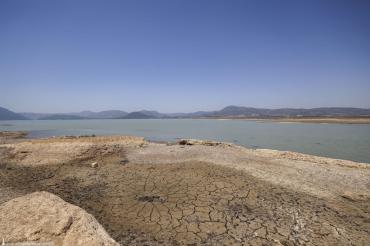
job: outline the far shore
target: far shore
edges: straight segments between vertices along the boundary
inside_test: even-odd
[[[270,118],[256,117],[203,117],[200,119],[209,119],[232,120],[243,120],[263,122],[267,122],[296,123],[321,123],[344,124],[370,124],[370,117],[285,117]]]
[[[261,117],[237,116],[210,116],[208,117],[203,117],[181,118],[147,118],[131,118],[128,120],[139,120],[137,119],[143,120],[147,119],[151,120],[155,119],[159,120],[164,119],[205,119],[228,120],[243,120],[261,122],[300,123],[304,123],[339,124],[370,124],[370,116],[351,117],[347,116],[339,117],[314,117],[316,116],[310,117],[265,117],[261,116]],[[66,119],[51,119],[54,120],[111,120],[118,119],[122,120],[124,118],[103,118],[99,119],[91,118],[80,118],[82,119],[73,118],[69,119],[65,118]],[[0,126],[11,126],[11,124],[6,123],[4,124],[0,124]],[[36,119],[42,121],[45,119]]]

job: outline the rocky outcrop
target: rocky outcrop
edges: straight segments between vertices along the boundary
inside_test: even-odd
[[[236,145],[231,144],[231,143],[215,141],[207,140],[188,139],[182,139],[177,143],[180,145],[198,145],[211,146],[215,146],[232,147]]]
[[[48,192],[36,192],[9,201],[0,205],[0,238],[7,242],[51,242],[55,245],[65,246],[74,245],[100,245],[104,245],[109,246],[118,245],[107,233],[94,217],[78,207],[64,201],[60,198]]]

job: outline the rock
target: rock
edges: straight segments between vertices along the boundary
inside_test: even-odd
[[[0,205],[0,238],[4,238],[6,243],[27,242],[51,242],[57,246],[77,245],[106,246],[116,246],[120,245],[112,239],[94,217],[82,209],[66,202],[60,198],[48,192],[36,192],[13,199]]]
[[[97,162],[93,162],[92,164],[91,162],[91,167],[94,168],[98,167],[98,163]]]
[[[224,142],[212,141],[206,140],[188,139],[180,139],[178,142],[179,145],[197,145],[214,146],[232,147],[235,145],[228,143]]]

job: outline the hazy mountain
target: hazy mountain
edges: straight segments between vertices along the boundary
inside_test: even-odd
[[[166,114],[167,117],[172,118],[189,118],[189,113],[170,113]]]
[[[353,108],[339,107],[324,107],[320,108],[306,109],[304,110],[305,115],[310,116],[366,116],[370,115],[370,109]]]
[[[59,117],[65,119],[69,118],[74,119],[78,119],[78,117],[81,119],[112,119],[119,118],[123,117],[128,114],[127,112],[119,110],[108,110],[106,111],[95,112],[91,111],[86,111],[71,113],[63,113],[59,114],[45,113],[20,113],[20,114],[29,119],[56,119]]]
[[[241,115],[252,116],[264,115],[268,114],[268,112],[269,110],[264,109],[260,109],[248,107],[229,106],[218,111],[214,112],[214,115],[228,116],[237,116]]]
[[[218,111],[195,111],[197,112],[187,113],[170,113],[166,114],[167,118],[191,118],[202,117],[206,117],[212,115]]]
[[[48,113],[36,113],[24,112],[20,112],[22,113],[18,113],[20,114],[28,119],[36,120],[42,118],[53,115],[54,114]]]
[[[272,117],[349,117],[370,116],[370,109],[343,107],[327,107],[307,109],[297,108],[284,108],[274,109],[258,108],[238,106],[228,106],[220,110],[212,111],[199,111],[191,113],[174,113],[164,114],[156,111],[142,110],[129,113],[119,110],[110,110],[98,112],[88,111],[84,111],[76,113],[55,114],[29,113],[15,113],[3,108],[0,108],[0,119],[41,119],[45,120],[74,119],[145,119],[168,118],[215,118],[230,117],[228,118],[259,117],[265,118]]]
[[[126,116],[128,113],[124,111],[118,110],[109,110],[105,111],[96,112],[88,111],[83,111],[79,113],[73,113],[70,115],[74,115],[86,118],[95,119],[109,119],[120,118]]]
[[[41,120],[74,120],[89,119],[84,117],[74,115],[60,114],[54,114],[52,115],[46,116],[38,119]]]
[[[138,111],[139,112],[132,112],[121,118],[124,119],[149,119],[158,118],[151,115]]]
[[[369,109],[338,107],[316,108],[308,109],[287,108],[273,109],[257,108],[234,106],[228,106],[219,111],[207,112],[200,116],[205,117],[297,117],[301,116],[312,117],[314,116],[319,117],[350,116],[370,116],[370,109]]]
[[[156,111],[140,110],[142,111],[137,111],[139,112],[146,115],[151,117],[154,118],[164,118],[169,117],[165,114],[163,114]]]
[[[0,120],[26,120],[27,118],[22,115],[11,111],[5,108],[0,107]]]
[[[89,118],[89,116],[97,114],[96,113],[96,112],[85,110],[87,111],[76,112],[70,113],[65,114],[68,115],[73,115],[82,117],[87,118]]]

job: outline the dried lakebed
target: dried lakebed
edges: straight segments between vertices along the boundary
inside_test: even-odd
[[[264,150],[251,150],[229,144],[198,141],[185,141],[173,145],[150,143],[136,137],[97,137],[93,138],[59,138],[0,144],[0,212],[3,203],[17,197],[37,191],[46,191],[54,194],[66,201],[83,209],[95,217],[113,239],[122,245],[366,245],[370,240],[370,167],[364,164],[305,155],[295,153]],[[90,164],[94,162],[98,163],[94,169]]]

